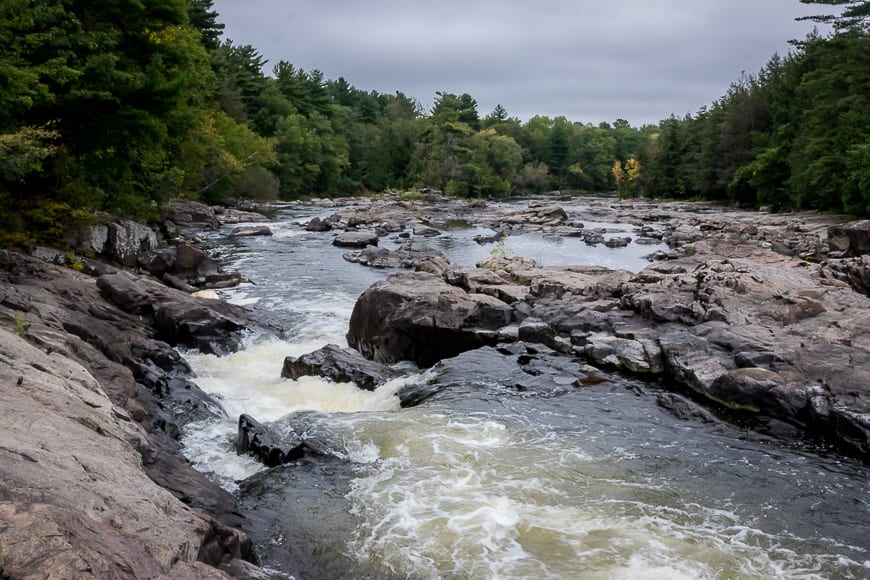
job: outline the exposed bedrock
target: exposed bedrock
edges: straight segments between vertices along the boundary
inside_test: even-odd
[[[522,260],[490,259],[480,264],[483,268],[449,268],[441,278],[420,273],[395,275],[372,286],[359,298],[351,320],[347,341],[366,357],[390,363],[407,358],[425,366],[479,346],[509,340],[540,342],[563,353],[579,356],[596,365],[639,375],[665,377],[665,383],[685,385],[721,405],[781,419],[830,437],[861,455],[870,453],[870,297],[855,291],[855,279],[844,280],[843,269],[826,262],[816,264],[775,251],[756,241],[725,235],[695,242],[690,256],[650,266],[638,274],[597,267],[541,268]]]
[[[20,254],[0,251],[0,397],[7,416],[0,430],[0,520],[9,525],[0,527],[0,575],[11,577],[141,578],[148,577],[196,578],[225,576],[215,566],[226,565],[242,573],[246,566],[234,560],[252,558],[250,542],[238,528],[244,524],[232,496],[194,470],[180,454],[176,439],[185,423],[219,414],[219,406],[191,381],[192,373],[185,362],[154,326],[157,312],[178,303],[203,305],[234,320],[233,328],[199,328],[177,315],[174,322],[218,349],[234,343],[242,329],[257,325],[241,311],[223,312],[220,306],[127,274],[106,274],[101,290],[95,278]]]

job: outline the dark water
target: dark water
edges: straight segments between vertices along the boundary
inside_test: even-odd
[[[247,350],[222,359],[189,353],[203,387],[221,397],[230,419],[191,426],[185,440],[191,460],[237,494],[250,519],[264,565],[298,578],[870,578],[870,470],[859,462],[829,454],[800,439],[774,439],[728,424],[680,420],[655,403],[661,387],[604,375],[605,382],[580,388],[560,383],[518,391],[506,355],[486,350],[389,384],[371,393],[309,377],[294,381],[279,379],[282,357],[311,351],[329,342],[342,344],[353,302],[366,287],[388,273],[345,263],[330,234],[305,234],[298,225],[317,210],[296,205],[280,210],[273,238],[224,239],[218,234],[211,242],[224,259],[257,283],[225,292],[225,298],[260,310],[290,331],[286,341],[252,339]],[[236,416],[244,411],[281,429],[302,430],[330,453],[270,470],[232,452]],[[651,247],[616,250],[586,247],[582,242],[527,236],[509,239],[509,252],[531,256],[546,264],[589,263],[639,269]],[[493,249],[470,242],[475,230],[457,230],[431,242],[457,263],[472,263]],[[404,386],[428,383],[443,389],[420,407],[400,410],[395,393]]]

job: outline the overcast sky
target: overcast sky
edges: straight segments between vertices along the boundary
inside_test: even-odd
[[[320,69],[329,80],[342,77],[359,89],[393,93],[397,90],[417,99],[428,110],[437,91],[468,93],[476,99],[482,117],[499,104],[524,121],[535,115],[565,116],[572,121],[596,124],[622,117],[635,126],[657,122],[672,114],[693,113],[723,95],[743,71],[756,73],[774,53],[788,53],[788,39],[803,39],[813,28],[813,22],[795,22],[794,17],[818,11],[792,0],[304,0],[214,0],[214,6],[226,28],[223,35],[238,44],[251,44],[269,61],[268,70],[281,59],[308,70]]]

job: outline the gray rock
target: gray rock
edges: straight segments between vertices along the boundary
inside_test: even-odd
[[[103,255],[114,261],[129,267],[136,266],[140,256],[152,251],[157,247],[157,238],[155,232],[150,228],[141,224],[127,220],[118,220],[107,224],[108,231],[106,244]]]
[[[305,230],[311,232],[321,232],[330,231],[332,228],[332,224],[318,217],[313,217],[305,226]]]
[[[282,369],[281,376],[285,378],[297,379],[303,376],[320,376],[336,382],[354,382],[360,389],[371,390],[392,379],[402,375],[387,365],[367,360],[361,354],[351,349],[346,349],[330,344],[316,351],[297,357],[286,357]]]
[[[176,578],[226,577],[222,572],[195,562],[199,556],[214,566],[220,563],[231,540],[236,543],[235,557],[240,557],[248,539],[236,530],[222,545],[218,558],[201,552],[217,522],[192,511],[190,507],[153,482],[142,470],[142,458],[134,445],[145,443],[146,433],[107,398],[96,379],[82,366],[59,353],[47,355],[15,335],[0,328],[0,348],[5,356],[0,359],[0,385],[14,385],[20,376],[23,387],[4,388],[0,394],[6,415],[1,427],[0,493],[6,500],[0,504],[0,543],[3,547],[3,573],[11,578],[133,578],[166,576]]]
[[[828,239],[830,250],[836,252],[840,253],[842,257],[857,256],[866,254],[870,254],[870,220],[862,220],[843,224],[837,224],[833,225],[828,228]]]
[[[511,307],[498,299],[482,294],[470,294],[459,288],[449,285],[440,278],[428,273],[417,272],[394,274],[385,280],[374,284],[359,297],[352,313],[347,337],[349,345],[371,360],[387,363],[409,360],[421,366],[430,366],[439,360],[497,341],[495,331],[511,321]]]
[[[341,247],[364,248],[369,245],[373,246],[377,246],[379,237],[376,232],[366,232],[350,231],[339,234],[333,241],[333,245]]]
[[[262,225],[258,226],[240,226],[235,228],[230,232],[229,237],[242,237],[265,236],[272,236],[274,232],[267,226]]]

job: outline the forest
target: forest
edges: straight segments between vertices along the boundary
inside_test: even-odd
[[[0,221],[0,247],[57,241],[68,223],[92,219],[95,212],[147,220],[155,216],[164,200],[182,198],[218,204],[234,200],[263,201],[434,188],[453,196],[493,198],[558,190],[563,193],[618,192],[622,196],[715,200],[746,207],[767,206],[774,210],[812,209],[870,215],[870,2],[851,0],[801,0],[806,3],[828,5],[839,14],[813,17],[833,25],[833,33],[794,42],[789,55],[774,55],[763,69],[736,80],[719,100],[686,117],[672,116],[655,125],[632,127],[624,118],[592,125],[539,115],[522,123],[502,107],[482,113],[472,95],[439,92],[430,111],[400,91],[388,94],[353,87],[344,78],[328,79],[318,70],[304,70],[283,59],[270,67],[257,48],[223,39],[223,25],[210,0],[119,0],[111,3],[74,0],[0,0]]]

